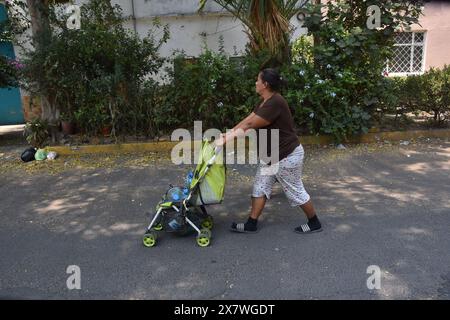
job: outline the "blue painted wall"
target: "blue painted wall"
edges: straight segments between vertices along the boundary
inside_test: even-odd
[[[4,88],[0,90],[0,125],[19,124],[24,123],[24,119],[21,100],[20,92],[18,88]],[[0,42],[0,54],[11,58],[15,58],[14,49],[11,43]],[[0,21],[4,21],[7,17],[5,8],[3,4],[0,4]]]

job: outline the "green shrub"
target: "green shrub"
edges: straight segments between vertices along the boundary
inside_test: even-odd
[[[24,134],[28,143],[32,146],[37,148],[41,148],[45,147],[47,140],[49,137],[49,125],[46,120],[42,120],[38,118],[36,118],[26,123]]]
[[[322,34],[322,39],[327,36],[329,45],[321,45],[314,47],[305,42],[305,46],[301,50],[305,57],[314,56],[315,58],[312,63],[309,58],[294,60],[293,64],[283,69],[283,74],[287,76],[289,86],[285,95],[290,105],[296,110],[295,115],[296,123],[302,127],[307,128],[310,134],[329,134],[334,136],[337,141],[342,142],[350,135],[367,132],[371,124],[371,115],[374,111],[379,95],[382,90],[382,64],[368,63],[371,58],[367,57],[358,60],[356,53],[361,50],[360,46],[351,45],[353,34],[336,34],[331,25],[328,33]],[[343,51],[355,51],[355,61],[351,62],[349,60],[352,53],[343,53]],[[345,43],[343,47],[338,44]]]
[[[432,124],[435,126],[444,126],[449,117],[450,109],[450,66],[446,66],[442,69],[432,68],[421,75],[414,75],[402,78],[393,78],[387,79],[388,83],[385,89],[384,95],[383,108],[384,113],[394,114],[406,118],[406,113],[413,113],[418,114],[423,111],[433,114],[433,119]],[[386,100],[386,96],[391,97]]]
[[[438,126],[442,126],[449,117],[450,109],[450,66],[446,66],[441,70],[432,68],[420,77],[421,81],[420,80],[421,89],[418,104],[421,109],[433,114],[434,125]]]
[[[407,121],[407,112],[415,112],[415,101],[412,96],[405,92],[405,88],[412,87],[415,79],[411,77],[386,77],[382,79],[382,89],[378,98],[378,102],[376,110],[372,115],[377,123],[382,125],[385,120],[390,116],[394,115],[394,123],[397,123],[399,119]]]
[[[308,29],[308,36],[300,38],[294,45],[293,65],[283,67],[283,73],[288,78],[289,86],[285,95],[296,111],[295,118],[298,124],[313,134],[332,134],[337,142],[344,141],[348,136],[367,132],[373,123],[372,117],[380,106],[384,90],[388,82],[383,75],[386,59],[390,56],[393,43],[392,38],[395,28],[418,20],[421,5],[414,3],[397,5],[378,1],[371,1],[379,3],[383,11],[382,28],[372,30],[365,27],[367,3],[363,2],[348,3],[344,2],[329,2],[324,5],[308,5],[306,11],[305,25]],[[411,9],[408,15],[399,14],[406,5]]]
[[[143,40],[123,26],[122,12],[119,6],[112,6],[109,0],[92,0],[81,6],[81,30],[70,30],[65,27],[66,15],[58,15],[58,5],[50,5],[50,18],[52,31],[48,45],[27,51],[27,60],[24,72],[24,87],[34,95],[44,95],[48,102],[77,123],[82,130],[89,134],[96,134],[103,125],[113,126],[113,133],[146,133],[154,134],[147,119],[143,118],[147,111],[142,111],[143,106],[150,109],[155,107],[147,100],[144,105],[141,100],[146,84],[147,78],[155,75],[160,69],[164,61],[158,54],[159,47],[168,40],[169,34],[167,26],[163,27],[158,21],[154,19],[154,26]],[[154,32],[160,29],[164,32],[159,40],[155,39]]]
[[[230,57],[222,51],[217,53],[205,48],[201,55],[194,59],[189,59],[182,53],[177,53],[173,59],[173,68],[168,70],[167,85],[164,89],[163,106],[165,119],[168,127],[191,127],[194,121],[199,120],[203,121],[203,128],[210,127],[221,129],[231,128],[250,112],[259,100],[254,90],[255,83],[258,72],[257,62],[251,58],[238,59]]]

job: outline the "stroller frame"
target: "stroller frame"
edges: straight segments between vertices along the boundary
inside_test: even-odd
[[[196,240],[198,245],[201,247],[206,247],[210,245],[211,241],[213,222],[212,216],[207,213],[200,191],[200,186],[207,174],[209,170],[215,161],[222,148],[216,146],[214,149],[214,154],[208,162],[207,162],[205,170],[202,176],[198,178],[198,181],[183,200],[178,202],[169,201],[165,203],[164,199],[158,203],[156,212],[146,230],[143,239],[143,244],[147,247],[152,247],[156,245],[158,236],[157,231],[162,231],[164,227],[161,222],[165,217],[168,210],[174,210],[182,220],[184,230],[186,230],[186,224],[193,228],[197,234]],[[196,192],[200,192],[200,199],[203,204],[199,205],[191,204],[190,201],[193,196]],[[200,218],[201,222],[198,226],[187,216],[192,214]],[[177,232],[175,231],[166,231],[169,232]],[[200,209],[200,213],[197,209]]]

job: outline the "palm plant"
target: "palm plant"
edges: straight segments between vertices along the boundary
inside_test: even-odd
[[[289,20],[308,2],[304,0],[212,0],[214,1],[242,22],[247,28],[246,32],[249,37],[250,43],[249,42],[251,54],[255,54],[262,51],[267,51],[275,61],[275,63],[282,64],[290,60],[289,40],[292,29]],[[199,11],[203,10],[208,0],[199,0]]]

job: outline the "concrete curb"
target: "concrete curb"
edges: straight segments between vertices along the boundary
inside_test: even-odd
[[[169,152],[180,142],[163,141],[165,142],[152,142],[134,143],[99,145],[65,146],[50,146],[45,149],[56,152],[61,155],[89,154],[102,153],[118,153],[149,152]],[[352,137],[346,143],[374,143],[387,140],[392,141],[408,140],[422,138],[450,138],[450,129],[440,129],[436,130],[403,131],[393,132],[374,132]],[[299,139],[303,145],[317,145],[332,144],[333,140],[332,136],[301,136]]]
[[[450,138],[450,129],[435,129],[433,130],[402,131],[390,132],[373,132],[361,135],[350,137],[346,143],[376,143],[382,141],[396,141],[416,139],[423,138]],[[312,144],[329,144],[333,143],[333,138],[330,136],[303,136],[305,137],[300,137],[300,141],[305,145]]]

